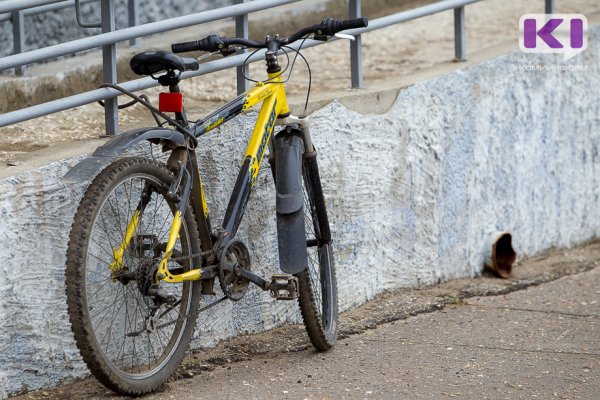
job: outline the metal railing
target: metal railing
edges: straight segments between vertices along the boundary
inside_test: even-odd
[[[78,24],[83,28],[101,28],[101,23],[87,23],[82,20],[80,14],[80,5],[88,3],[97,2],[98,0],[41,0],[37,1],[23,1],[15,2],[7,1],[0,4],[0,22],[10,21],[12,23],[13,41],[13,54],[21,54],[25,49],[25,34],[24,21],[25,17],[42,14],[48,12],[61,10],[71,7],[75,7],[76,17]],[[130,27],[138,25],[137,0],[128,0],[128,26]],[[23,66],[15,67],[16,75],[23,75]],[[137,44],[137,38],[132,38],[129,45],[133,46]]]
[[[235,5],[127,28],[115,31],[114,0],[101,0],[101,20],[102,34],[5,57],[0,59],[0,71],[23,66],[29,64],[100,47],[103,49],[103,75],[105,83],[117,83],[116,62],[116,43],[135,40],[136,38],[222,19],[234,17],[236,22],[236,36],[248,37],[248,14],[254,12],[296,2],[302,0],[237,0]],[[351,43],[350,50],[352,88],[362,88],[362,71],[361,34],[425,16],[454,9],[455,59],[462,61],[466,59],[465,20],[465,6],[481,0],[444,0],[436,3],[371,20],[367,28],[349,30],[348,33],[356,36],[356,41]],[[122,93],[109,88],[101,88],[0,115],[0,127],[9,125],[91,103],[101,100],[105,100],[105,122],[107,134],[113,135],[118,133],[118,111],[116,98]],[[241,75],[241,67],[247,56],[242,54],[201,64],[199,70],[186,72],[181,77],[185,79],[238,66],[238,93],[247,90],[247,84]],[[0,3],[0,14],[21,12],[21,16],[34,7],[57,7],[64,2],[73,5],[74,1],[40,0],[5,0]],[[147,77],[126,82],[120,84],[131,92],[159,86],[154,79]],[[354,18],[361,16],[361,0],[349,0],[349,17]],[[552,13],[555,9],[555,0],[545,0],[545,12]],[[306,40],[302,48],[324,44],[321,41]],[[263,59],[265,51],[258,51],[249,61],[256,61]],[[80,0],[84,2],[93,0]]]

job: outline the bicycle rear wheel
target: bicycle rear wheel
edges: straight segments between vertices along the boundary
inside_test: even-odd
[[[337,289],[331,237],[325,204],[317,165],[316,152],[312,152],[304,155],[302,171],[303,177],[304,207],[299,212],[304,212],[306,240],[308,256],[308,268],[297,275],[299,283],[299,302],[304,324],[310,339],[315,348],[322,351],[330,349],[337,341],[338,317]]]
[[[192,336],[198,312],[200,281],[175,284],[161,282],[160,287],[170,298],[169,302],[148,293],[148,287],[153,281],[159,261],[163,256],[177,204],[167,192],[174,178],[172,173],[161,163],[142,158],[126,158],[112,163],[95,178],[86,191],[77,211],[71,231],[67,253],[66,280],[68,310],[76,342],[83,358],[93,375],[108,388],[123,394],[140,395],[154,390],[168,379],[182,359]],[[192,255],[201,248],[193,212],[187,208],[168,269],[173,273],[180,273],[191,269],[199,260]],[[127,228],[135,218],[136,210],[139,217],[133,236],[122,255],[122,263],[115,267],[115,251],[120,247]]]

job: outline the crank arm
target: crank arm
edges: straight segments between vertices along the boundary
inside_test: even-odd
[[[219,273],[219,265],[211,265],[213,266],[209,266],[202,269],[202,279],[210,279],[218,277]]]
[[[298,297],[298,282],[297,278],[286,274],[274,275],[270,283],[269,282],[236,264],[233,268],[235,275],[243,278],[257,285],[264,291],[270,291],[272,296],[273,297],[279,300],[292,300]],[[279,281],[279,280],[284,278],[285,282]]]
[[[259,276],[243,268],[238,264],[234,264],[236,265],[232,267],[235,275],[247,280],[261,288],[263,291],[269,290],[270,283]]]

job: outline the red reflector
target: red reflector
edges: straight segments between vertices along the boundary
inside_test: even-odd
[[[183,98],[181,93],[159,93],[159,110],[162,112],[182,112],[183,108]]]

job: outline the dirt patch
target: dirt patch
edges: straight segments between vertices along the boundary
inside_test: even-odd
[[[509,279],[499,279],[487,274],[473,279],[465,278],[415,290],[403,289],[385,293],[367,304],[341,314],[340,319],[340,345],[344,344],[344,339],[375,328],[380,325],[407,319],[413,316],[442,310],[447,306],[461,304],[471,297],[496,296],[538,285],[558,279],[565,276],[581,273],[600,266],[600,240],[570,250],[554,249],[518,263]],[[292,325],[257,334],[245,335],[221,342],[217,347],[190,352],[180,367],[163,389],[183,384],[183,380],[220,368],[230,368],[235,363],[250,360],[264,360],[265,363],[283,353],[304,352],[308,358],[314,353],[303,327],[298,325]],[[87,378],[61,387],[34,392],[14,397],[15,400],[34,399],[76,399],[87,400],[104,398],[127,399],[110,392],[93,379]]]

